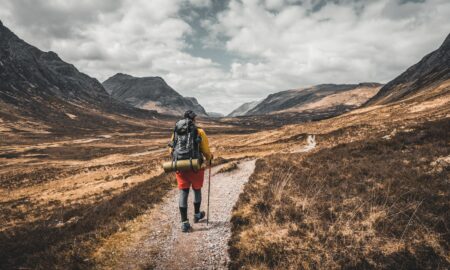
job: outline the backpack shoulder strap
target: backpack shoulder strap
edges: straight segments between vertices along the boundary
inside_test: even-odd
[[[176,124],[173,130],[172,140],[169,144],[169,145],[172,149],[172,157],[173,157],[175,150],[176,145],[178,138],[178,136],[176,130],[177,127]]]

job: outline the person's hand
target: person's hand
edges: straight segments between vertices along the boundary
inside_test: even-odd
[[[211,165],[212,167],[212,162],[213,158],[214,158],[212,154],[211,155],[208,161],[210,167]]]

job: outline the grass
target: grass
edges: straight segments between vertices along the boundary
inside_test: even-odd
[[[52,210],[53,214],[49,218],[11,228],[0,232],[0,269],[28,268],[33,269],[79,269],[94,268],[94,263],[90,258],[99,241],[120,230],[125,222],[135,218],[160,201],[166,193],[174,187],[173,175],[164,174],[138,184],[123,192],[113,197],[94,204],[77,204],[68,206],[55,202],[57,209]]]
[[[233,171],[237,169],[238,167],[238,166],[237,162],[229,162],[229,163],[225,165],[216,172],[216,174],[219,174]]]
[[[298,154],[274,155],[257,162],[257,168],[246,187],[233,211],[232,224],[232,236],[230,244],[231,269],[445,269],[450,267],[449,230],[450,212],[450,167],[444,162],[436,162],[450,155],[450,119],[446,119],[414,127],[414,132],[399,132],[389,140],[380,138],[343,144],[306,155]]]

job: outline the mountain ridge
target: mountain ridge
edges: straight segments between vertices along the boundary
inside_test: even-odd
[[[230,113],[226,116],[228,117],[232,117],[245,115],[247,113],[259,104],[263,100],[259,100],[257,101],[253,101],[244,103],[235,109]]]
[[[380,90],[376,95],[366,102],[365,106],[374,105],[385,104],[398,101],[424,92],[429,86],[436,85],[450,79],[450,34],[448,34],[446,38],[439,48],[423,57],[420,61],[410,67],[405,71],[389,82],[384,86]]]
[[[106,90],[113,98],[138,108],[145,109],[152,109],[164,114],[178,115],[182,114],[187,110],[192,110],[201,116],[207,116],[205,109],[199,104],[196,98],[192,97],[184,97],[167,84],[163,78],[158,76],[152,77],[135,77],[131,75],[122,73],[118,73],[105,80],[102,84]]]
[[[321,84],[309,87],[281,91],[269,95],[264,99],[258,102],[246,103],[242,105],[230,114],[237,116],[261,115],[288,112],[299,112],[307,110],[329,109],[333,107],[340,107],[351,109],[359,106],[365,102],[376,93],[383,84],[369,82],[354,84]],[[239,110],[242,110],[243,113],[238,115]]]
[[[0,114],[2,118],[8,120],[10,126],[20,126],[16,121],[22,121],[22,126],[38,126],[45,130],[54,128],[65,131],[69,128],[99,128],[104,125],[113,126],[116,121],[110,118],[114,116],[101,115],[99,112],[116,115],[126,115],[134,117],[153,117],[157,113],[139,110],[118,101],[112,100],[99,81],[81,72],[72,64],[65,62],[53,51],[45,52],[21,39],[2,23],[0,29]]]

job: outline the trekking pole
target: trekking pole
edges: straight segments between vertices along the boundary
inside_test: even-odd
[[[209,174],[208,178],[209,176],[208,183],[208,191],[207,208],[207,217],[206,222],[208,227],[209,223],[209,213],[210,197],[210,193],[211,177],[211,162],[210,160],[209,169]]]

